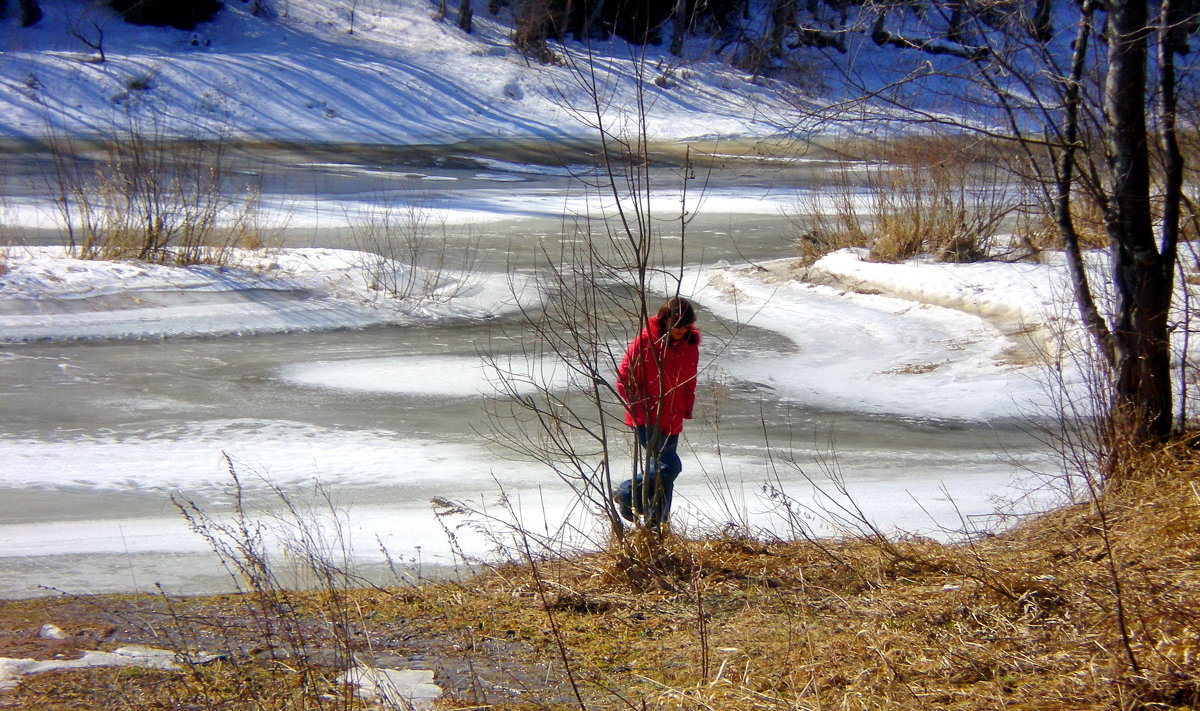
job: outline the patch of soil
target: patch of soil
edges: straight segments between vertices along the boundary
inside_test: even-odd
[[[299,615],[289,620],[287,629],[277,625],[274,639],[266,639],[256,609],[234,595],[177,600],[102,596],[94,598],[54,598],[0,602],[0,657],[43,660],[76,659],[91,650],[110,650],[123,645],[138,644],[176,650],[196,650],[246,660],[289,659],[336,671],[346,666],[346,651],[325,620]],[[566,678],[552,670],[526,641],[516,637],[484,636],[462,629],[431,629],[430,620],[380,622],[353,630],[355,659],[384,668],[432,670],[448,698],[479,704],[527,698],[568,702],[572,697]],[[65,632],[65,639],[43,638],[38,632],[49,623]],[[21,700],[0,692],[0,708],[11,702],[21,704]],[[85,687],[87,671],[53,673],[78,676]]]
[[[0,657],[44,660],[78,658],[84,651],[101,649],[114,640],[119,625],[87,599],[47,599],[43,600],[0,601]],[[39,634],[46,624],[57,626],[67,635],[62,639],[47,638]]]

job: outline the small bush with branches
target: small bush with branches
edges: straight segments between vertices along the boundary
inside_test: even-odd
[[[371,203],[364,214],[350,218],[350,235],[356,249],[363,255],[358,262],[358,267],[368,286],[389,298],[412,302],[445,302],[461,294],[475,283],[478,240],[468,233],[463,239],[463,244],[456,246],[454,237],[444,222],[438,223],[418,195],[404,204]]]
[[[50,140],[54,169],[47,179],[71,250],[84,259],[128,259],[181,264],[226,262],[233,248],[264,241],[257,233],[260,193],[255,179],[232,175],[228,158],[229,144],[222,132],[184,140],[170,136],[161,118],[141,119],[135,102],[130,102],[121,127],[95,145],[66,136],[55,136]]]

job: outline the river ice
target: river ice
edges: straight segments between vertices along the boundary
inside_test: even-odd
[[[36,594],[36,583],[82,591],[143,588],[155,582],[190,590],[220,587],[220,571],[204,561],[205,542],[188,530],[167,496],[192,499],[221,516],[228,512],[228,459],[255,500],[269,503],[272,486],[309,501],[314,481],[330,487],[336,507],[312,514],[341,518],[360,562],[382,567],[384,554],[434,567],[455,560],[446,532],[434,517],[428,501],[438,496],[486,503],[505,490],[525,522],[553,532],[561,521],[577,520],[575,500],[552,472],[534,462],[502,459],[472,434],[494,377],[467,348],[486,320],[514,307],[499,274],[450,304],[394,304],[373,295],[356,273],[357,255],[342,249],[278,250],[253,270],[172,267],[75,260],[56,248],[15,248],[0,283],[0,367],[12,374],[25,367],[52,398],[79,396],[128,415],[101,429],[88,429],[85,411],[75,427],[17,420],[0,439],[8,499],[48,513],[44,519],[9,510],[0,525],[0,595]],[[731,409],[732,434],[720,454],[709,430],[691,426],[676,522],[703,529],[732,521],[787,533],[788,525],[762,488],[773,480],[810,505],[830,505],[829,467],[845,475],[858,504],[883,526],[937,533],[992,511],[998,498],[1017,498],[1023,469],[1045,461],[1026,441],[1013,453],[1010,425],[995,426],[1047,405],[1040,360],[1011,358],[1026,347],[1010,326],[1055,309],[1056,289],[1014,291],[1010,279],[1062,279],[1054,265],[977,268],[918,262],[879,268],[839,252],[815,266],[821,271],[855,276],[856,290],[797,281],[788,259],[749,267],[710,265],[689,270],[691,294],[714,315],[779,335],[781,348],[741,347],[717,336],[706,343],[706,379],[749,392],[742,410],[765,398],[773,428],[790,421],[796,466],[772,465],[764,441],[754,445],[754,414]],[[211,383],[174,384],[169,363],[158,381],[119,391],[121,354],[93,362],[81,355],[105,354],[115,338],[135,349],[164,338],[193,354],[185,370],[232,371],[229,395]],[[269,331],[318,332],[373,324],[401,330],[371,332],[417,335],[401,352],[347,343],[318,349],[284,334],[266,355],[233,346],[229,338],[178,341],[179,334],[198,337]],[[455,530],[454,545],[468,555],[485,555],[503,531]],[[282,399],[276,409],[245,388],[249,376]],[[850,421],[838,442],[823,441],[819,430],[840,419]],[[55,342],[94,343],[98,351],[55,351]],[[190,402],[188,388],[213,388],[212,402]],[[28,388],[10,381],[8,403],[21,402]],[[594,532],[583,528],[567,538],[584,546]],[[834,524],[807,519],[813,531],[832,532]],[[255,376],[251,362],[279,360]],[[241,407],[267,410],[231,417]],[[49,492],[57,505],[36,504]],[[972,299],[986,293],[987,308]]]

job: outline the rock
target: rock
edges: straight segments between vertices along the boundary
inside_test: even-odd
[[[60,640],[67,638],[67,635],[63,630],[52,624],[44,624],[38,632],[38,638]]]
[[[339,676],[337,682],[359,686],[355,694],[361,698],[378,702],[378,708],[385,709],[424,711],[433,708],[433,701],[442,695],[441,687],[433,683],[434,673],[428,670],[406,670],[384,669],[362,666],[356,666]]]

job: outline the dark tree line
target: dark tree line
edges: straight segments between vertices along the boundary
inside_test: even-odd
[[[43,13],[37,0],[17,0],[16,4],[19,14],[19,18],[22,26],[28,27],[38,22],[42,18]],[[10,0],[0,0],[0,17],[8,17],[11,11],[11,4]]]
[[[754,44],[765,59],[780,58],[792,51],[806,48],[833,49],[843,53],[856,36],[869,36],[875,44],[968,56],[979,50],[960,41],[967,28],[983,11],[1000,18],[1008,13],[1002,8],[1015,3],[1002,0],[983,2],[956,0],[930,3],[919,0],[755,0],[752,7],[751,0],[489,0],[489,8],[494,14],[511,3],[516,21],[516,42],[525,49],[548,40],[604,38],[614,35],[636,44],[657,44],[670,39],[670,52],[680,54],[684,37],[697,33],[714,39],[717,51]],[[930,5],[937,6],[932,14],[944,20],[936,33],[928,36],[895,31],[890,26],[905,15],[930,20]],[[1053,0],[1033,0],[1040,34],[1048,33]]]
[[[108,0],[108,4],[121,14],[126,21],[137,25],[169,26],[179,29],[190,30],[195,28],[197,24],[211,20],[223,6],[223,0]],[[15,0],[22,26],[28,27],[40,21],[44,14],[38,0]],[[0,0],[0,17],[5,17],[9,15],[14,0]]]
[[[194,29],[197,24],[210,20],[223,7],[223,0],[110,0],[111,6],[120,13],[127,22],[140,25],[167,26],[185,30]]]
[[[614,35],[634,44],[658,44],[667,39],[664,35],[669,29],[672,48],[677,54],[685,32],[702,32],[714,35],[729,35],[738,32],[747,10],[747,0],[514,0],[489,0],[489,11],[497,13],[504,7],[511,5],[516,24],[514,38],[517,45],[526,50],[543,47],[546,40],[574,39],[583,41],[591,38],[606,39]]]

